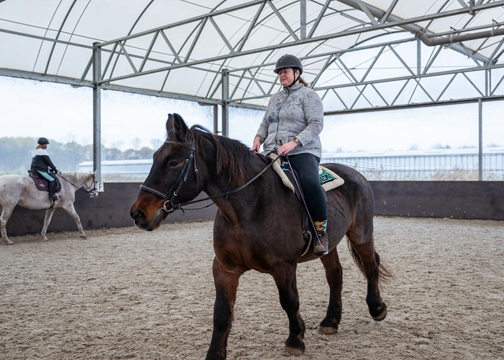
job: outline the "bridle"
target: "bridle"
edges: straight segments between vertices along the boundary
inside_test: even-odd
[[[199,187],[198,180],[199,179],[196,159],[195,152],[196,149],[195,144],[195,139],[192,146],[187,145],[179,142],[171,141],[168,140],[163,143],[168,144],[173,144],[182,146],[191,150],[191,153],[188,158],[185,159],[184,164],[180,173],[176,181],[173,186],[169,190],[167,195],[161,192],[150,187],[144,185],[140,185],[140,189],[158,196],[164,199],[165,201],[160,209],[168,213],[175,211],[176,208],[180,208],[181,204],[174,204],[173,202],[177,197],[181,188],[186,181],[190,170],[191,164],[192,162],[193,166],[196,180],[196,190],[198,191]],[[172,206],[169,210],[167,206],[169,204]]]
[[[194,141],[192,146],[177,142],[168,140],[163,143],[170,144],[174,144],[183,146],[191,150],[191,154],[185,161],[182,170],[173,186],[170,189],[167,195],[161,192],[145,185],[140,185],[140,189],[153,194],[165,200],[160,210],[169,213],[173,212],[177,209],[185,210],[181,207],[184,206],[220,197],[226,197],[243,189],[249,185],[262,175],[281,155],[279,155],[259,173],[245,184],[235,189],[219,194],[200,199],[187,202],[174,204],[173,202],[178,195],[181,188],[186,181],[190,169],[191,161],[193,164],[196,181],[196,190],[198,191],[199,188],[198,183],[198,170],[196,164],[196,146]],[[203,207],[195,209],[187,209],[190,210],[198,210],[212,205],[213,203]],[[170,209],[167,208],[167,204],[171,205]]]

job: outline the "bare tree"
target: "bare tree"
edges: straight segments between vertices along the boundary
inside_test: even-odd
[[[156,150],[163,144],[163,140],[156,138],[154,138],[150,140],[151,143],[154,150]]]
[[[142,142],[140,138],[137,137],[132,140],[131,139],[131,143],[132,145],[134,150],[138,150],[140,148],[141,142]]]
[[[111,146],[114,148],[121,149],[122,145],[123,147],[124,141],[120,140],[118,141],[116,141],[112,142]]]

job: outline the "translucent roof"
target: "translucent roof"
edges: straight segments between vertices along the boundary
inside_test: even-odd
[[[472,75],[464,75],[469,81],[469,93],[457,95],[457,89],[450,89],[451,94],[433,94],[429,82],[439,83],[434,73],[488,67],[500,69],[503,36],[497,32],[469,40],[457,41],[456,36],[500,30],[504,19],[503,1],[481,0],[367,0],[312,1],[272,0],[254,0],[247,2],[232,0],[139,0],[126,2],[121,0],[0,0],[0,74],[17,76],[22,72],[88,83],[93,80],[92,62],[94,42],[101,51],[101,82],[104,87],[117,85],[180,96],[204,102],[216,103],[222,100],[222,70],[229,69],[229,89],[228,100],[236,104],[265,106],[271,94],[280,88],[273,70],[276,59],[287,52],[303,59],[304,77],[319,92],[329,110],[361,107],[386,106],[409,101],[417,96],[419,102],[443,100],[443,96],[464,97],[479,95],[482,80]],[[423,75],[422,82],[416,81],[414,94],[392,90],[394,86],[407,88],[406,79]],[[415,37],[422,35],[430,39],[456,39],[441,45],[419,44]]]

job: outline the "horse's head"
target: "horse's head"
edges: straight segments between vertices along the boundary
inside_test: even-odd
[[[146,180],[141,186],[140,192],[130,211],[130,215],[135,221],[135,225],[143,229],[151,231],[159,227],[164,218],[176,208],[178,204],[191,200],[197,196],[200,191],[198,181],[198,172],[196,164],[196,141],[194,132],[188,128],[181,116],[177,114],[169,114],[166,125],[167,139],[159,149],[153,154],[153,164]]]
[[[89,175],[91,176],[85,181],[84,186],[85,190],[90,194],[90,197],[96,199],[99,195],[96,175],[97,171],[96,171]]]

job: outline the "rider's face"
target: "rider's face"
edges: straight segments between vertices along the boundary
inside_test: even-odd
[[[287,87],[291,85],[294,80],[295,76],[299,76],[299,70],[295,69],[295,73],[293,68],[286,68],[279,70],[278,74],[279,76],[279,80],[281,84],[283,87]]]

